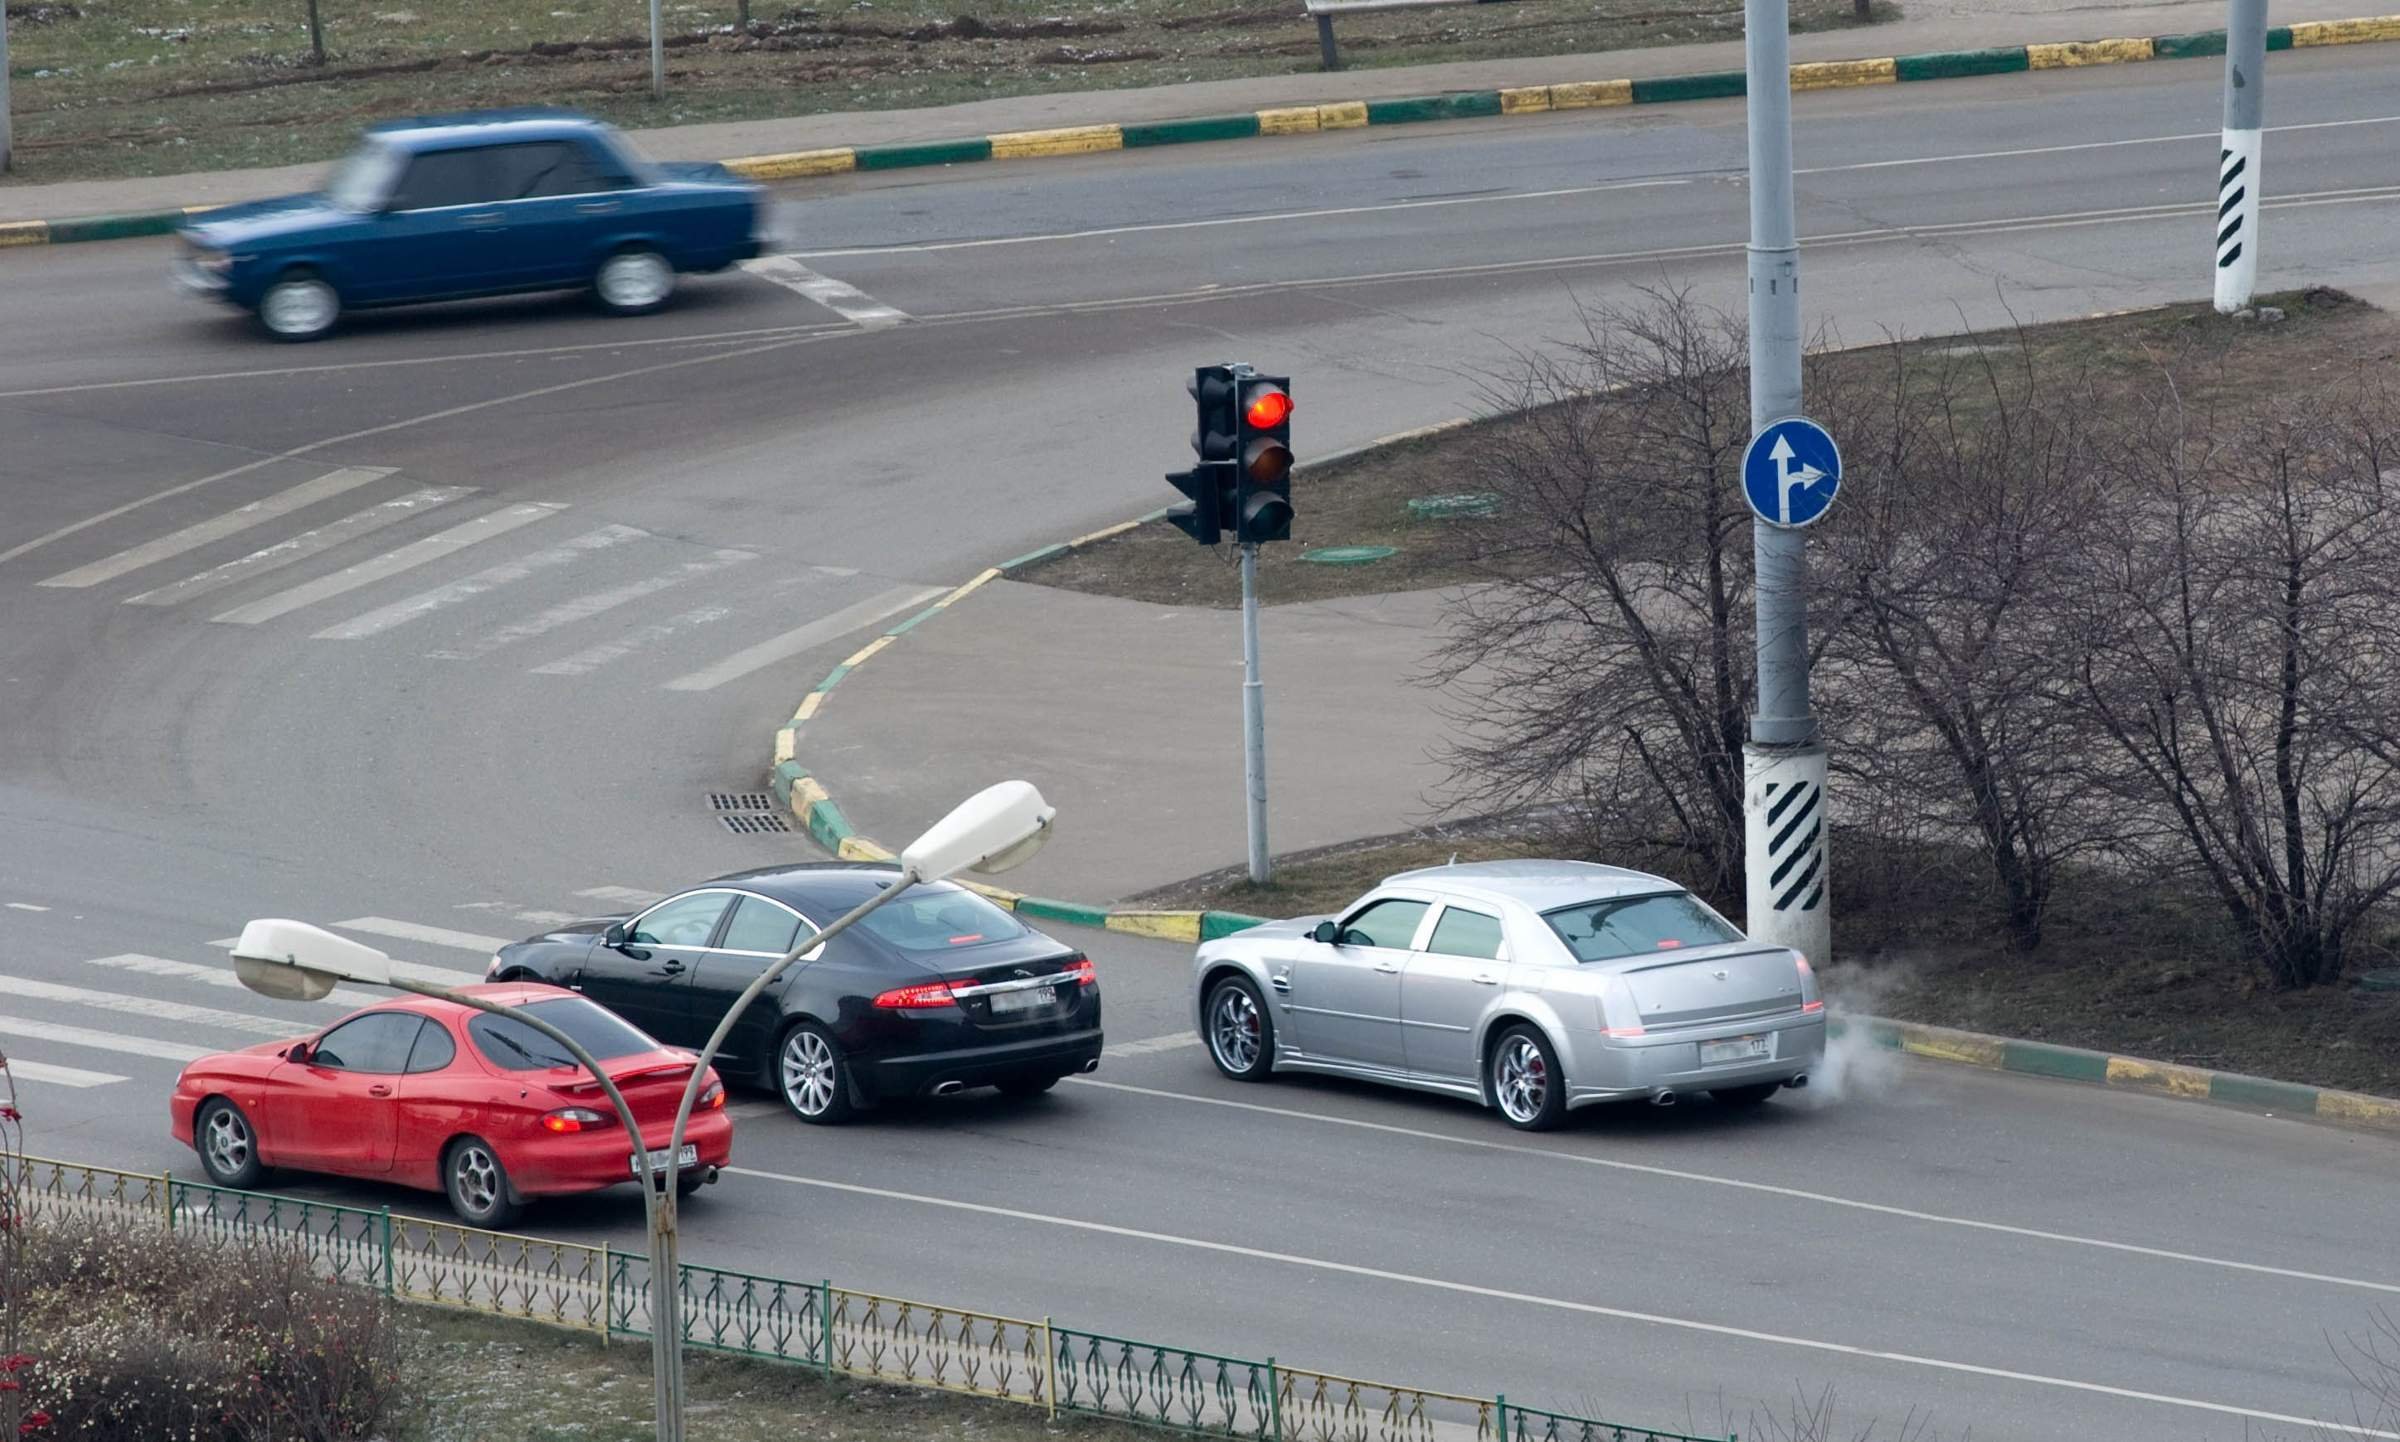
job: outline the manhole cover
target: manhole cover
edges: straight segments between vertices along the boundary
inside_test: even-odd
[[[713,809],[718,812],[771,812],[777,809],[771,794],[763,792],[747,793],[711,793],[709,798]]]
[[[1441,495],[1412,499],[1407,502],[1408,512],[1416,519],[1440,519],[1462,517],[1483,517],[1498,514],[1501,499],[1497,493],[1484,492]]]
[[[742,813],[722,813],[718,818],[728,832],[743,834],[787,833],[792,829],[783,815],[771,813]]]
[[[1301,557],[1303,561],[1325,565],[1354,566],[1372,564],[1397,553],[1394,547],[1368,545],[1320,548],[1304,552]]]

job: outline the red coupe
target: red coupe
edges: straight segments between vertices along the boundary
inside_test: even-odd
[[[450,1002],[409,996],[356,1012],[313,1036],[200,1058],[179,1075],[170,1105],[175,1139],[194,1148],[211,1182],[249,1190],[275,1167],[371,1179],[446,1193],[460,1218],[480,1228],[504,1227],[530,1198],[584,1192],[633,1181],[637,1163],[618,1116],[600,1086],[554,1042],[532,1027]],[[542,983],[472,985],[464,993],[517,1007],[567,1033],[601,1062],[636,1116],[650,1168],[661,1168],[675,1110],[697,1057],[662,1045],[584,996]],[[732,1123],[724,1111],[724,1087],[712,1071],[686,1130],[678,1188],[686,1196],[730,1162]]]

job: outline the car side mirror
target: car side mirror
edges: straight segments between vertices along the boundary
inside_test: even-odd
[[[627,932],[625,923],[612,923],[603,935],[603,944],[612,948],[619,948],[625,943]]]
[[[1312,940],[1321,944],[1338,944],[1338,922],[1327,920],[1318,924],[1310,934]]]
[[[293,1044],[286,1054],[287,1060],[294,1063],[304,1064],[308,1062],[312,1054],[312,1044],[306,1039]]]

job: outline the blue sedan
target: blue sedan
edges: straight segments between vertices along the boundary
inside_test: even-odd
[[[589,288],[603,310],[633,315],[657,309],[671,294],[678,272],[715,272],[758,254],[767,216],[761,188],[713,164],[653,164],[636,157],[609,126],[562,112],[500,112],[389,123],[372,129],[317,192],[206,211],[181,228],[177,275],[186,288],[254,312],[268,335],[289,342],[328,335],[348,309],[514,293]]]

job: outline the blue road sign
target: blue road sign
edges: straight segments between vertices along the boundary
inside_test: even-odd
[[[1746,497],[1755,514],[1770,525],[1789,528],[1806,527],[1821,518],[1831,507],[1842,475],[1839,451],[1829,434],[1814,422],[1803,417],[1789,417],[1770,424],[1753,438],[1743,457],[1743,483]]]

